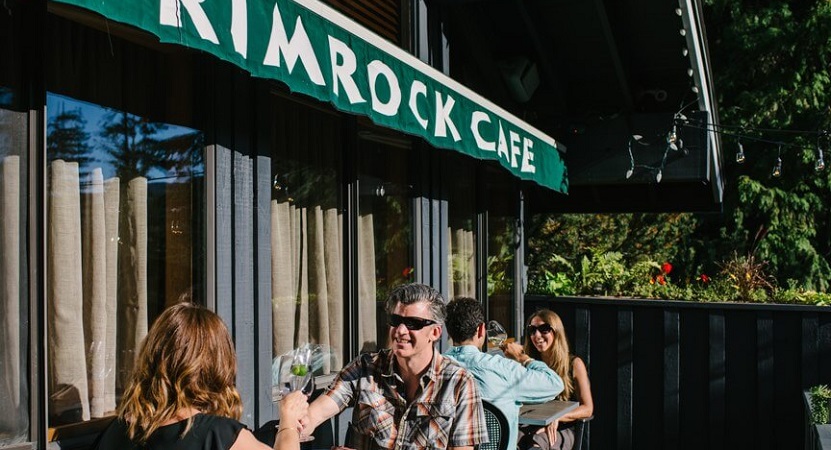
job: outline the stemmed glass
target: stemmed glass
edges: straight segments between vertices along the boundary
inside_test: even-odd
[[[487,323],[487,338],[488,346],[489,350],[499,350],[502,344],[506,341],[507,337],[507,333],[505,329],[497,320],[492,320]]]
[[[309,397],[314,391],[314,383],[313,370],[311,365],[312,349],[309,345],[304,345],[281,356],[274,362],[277,364],[276,371],[276,382],[273,391],[273,395],[278,401],[291,392],[299,390]],[[314,436],[308,436],[301,434],[300,441],[305,442],[313,440]]]

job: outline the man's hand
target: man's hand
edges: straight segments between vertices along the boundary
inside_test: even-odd
[[[521,362],[529,358],[525,353],[522,345],[518,343],[514,342],[508,343],[503,343],[501,348],[505,356],[516,361]]]

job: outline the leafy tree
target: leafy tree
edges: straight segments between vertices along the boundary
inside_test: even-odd
[[[826,172],[814,174],[813,167],[816,157],[817,135],[802,131],[816,132],[831,127],[828,105],[831,104],[831,80],[828,69],[831,58],[831,4],[825,1],[794,2],[772,1],[766,2],[707,0],[706,21],[721,123],[739,126],[735,134],[748,135],[757,139],[743,142],[748,159],[743,166],[732,161],[728,149],[735,145],[735,139],[723,136],[728,187],[725,200],[726,222],[718,230],[719,248],[747,252],[753,243],[749,238],[759,228],[766,229],[766,237],[759,242],[756,255],[769,263],[768,270],[779,280],[792,280],[793,284],[806,288],[826,290],[831,269],[828,260],[831,244],[829,233],[829,178]],[[782,177],[771,177],[771,169],[780,152],[783,163]]]
[[[534,219],[530,232],[528,257],[532,287],[562,270],[573,270],[581,258],[606,252],[619,252],[626,268],[646,259],[672,261],[676,269],[672,274],[674,283],[693,283],[704,274],[717,274],[734,261],[764,262],[765,269],[783,288],[828,290],[831,277],[831,182],[828,171],[814,173],[818,144],[827,150],[831,140],[817,133],[831,129],[831,74],[831,3],[822,0],[794,1],[705,0],[705,22],[719,113],[726,188],[722,214],[698,215],[689,214],[590,216],[544,216]],[[741,135],[747,162],[739,165],[732,156]],[[773,164],[780,155],[784,166],[780,177],[772,177]],[[681,289],[667,295],[687,295]]]

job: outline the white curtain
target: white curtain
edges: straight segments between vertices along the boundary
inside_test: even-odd
[[[115,178],[104,180],[101,168],[94,168],[81,184],[78,163],[56,160],[51,163],[48,218],[47,279],[50,414],[60,423],[71,422],[109,415],[115,410],[117,388],[122,387],[132,367],[136,351],[147,330],[147,180],[141,177],[131,180],[127,185],[126,199],[121,201],[120,180]],[[117,326],[120,338],[117,343]]]
[[[0,322],[3,326],[0,330],[0,412],[0,445],[9,439],[13,440],[18,428],[18,415],[13,413],[21,410],[20,335],[19,319],[20,315],[20,213],[20,156],[7,156],[0,159],[0,272]]]
[[[101,169],[97,168],[92,171],[90,185],[84,196],[82,207],[83,215],[82,226],[83,262],[84,318],[85,346],[89,363],[88,372],[88,382],[90,401],[90,413],[92,417],[101,417],[115,410],[116,321],[117,251],[119,180],[116,178],[104,181]]]
[[[376,321],[378,309],[384,305],[378,305],[376,300],[377,294],[375,252],[375,235],[373,214],[361,214],[359,218],[358,231],[359,240],[358,245],[359,266],[358,270],[359,310],[358,325],[360,352],[373,351],[386,346],[387,335],[378,336]]]
[[[343,217],[337,208],[323,208],[319,206],[299,207],[287,201],[272,200],[272,287],[273,355],[279,356],[304,343],[320,344],[330,352],[324,360],[324,374],[343,367],[342,357],[344,350],[342,345],[345,326],[343,280]],[[358,332],[362,348],[371,343],[371,350],[376,348],[376,322],[374,246],[372,228],[372,215],[359,218],[360,249]]]
[[[272,200],[272,293],[273,355],[281,355],[300,345],[307,343],[318,344],[327,350],[323,363],[324,373],[339,369],[342,365],[344,321],[343,312],[342,216],[336,208],[300,207],[285,201]]]
[[[475,236],[473,231],[462,228],[458,228],[448,227],[448,237],[450,242],[451,250],[448,255],[449,279],[449,300],[460,296],[475,297],[475,283],[476,279],[475,274]]]

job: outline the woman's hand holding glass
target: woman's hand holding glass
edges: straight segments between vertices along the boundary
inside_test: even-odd
[[[280,357],[275,361],[277,365],[276,382],[273,391],[277,399],[287,400],[291,397],[298,397],[294,393],[299,393],[306,401],[314,390],[314,384],[313,369],[311,365],[312,349],[310,345],[304,345]],[[297,424],[298,430],[301,434],[300,442],[312,441],[314,437],[302,434],[303,428],[299,421],[305,414],[305,408],[303,413],[294,420]],[[281,422],[283,418],[282,413],[283,407],[283,401],[281,401]]]
[[[280,425],[284,428],[293,427],[297,430],[298,434],[302,434],[303,427],[300,420],[307,414],[308,408],[308,397],[300,391],[294,391],[284,396],[280,402]]]

